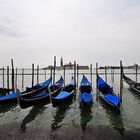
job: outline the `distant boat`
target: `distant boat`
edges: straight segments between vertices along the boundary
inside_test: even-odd
[[[21,108],[23,109],[29,107],[43,102],[46,103],[50,103],[50,96],[52,95],[50,95],[53,91],[53,94],[58,94],[58,91],[59,93],[62,89],[62,86],[64,82],[63,78],[61,76],[60,79],[55,83],[56,84],[49,87],[49,84],[43,91],[42,89],[39,93],[35,94],[31,95],[33,96],[23,97],[18,90],[18,93],[17,91],[19,103]]]
[[[98,94],[100,98],[105,104],[114,109],[120,111],[120,98],[116,95],[111,87],[98,75],[97,78],[97,84]]]
[[[60,105],[64,106],[62,105],[65,104],[70,101],[71,101],[74,95],[74,94],[76,87],[76,82],[73,76],[72,77],[70,83],[64,87],[62,91],[56,96],[53,94],[52,95],[52,105],[55,107]]]
[[[80,101],[80,105],[81,107],[88,106],[92,104],[92,97],[93,99],[92,94],[92,88],[91,84],[85,76],[86,75],[83,75],[79,89],[80,93],[80,97],[79,95]]]
[[[140,93],[140,83],[138,83],[129,78],[125,75],[123,73],[123,78],[125,82],[129,85],[130,88],[138,93]]]

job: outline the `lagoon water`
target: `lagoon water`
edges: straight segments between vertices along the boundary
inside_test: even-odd
[[[140,95],[129,89],[128,85],[124,82],[123,95],[123,100],[120,114],[112,111],[104,106],[100,101],[98,103],[96,100],[96,77],[94,74],[92,78],[93,88],[93,98],[94,98],[92,107],[88,109],[84,110],[79,108],[79,104],[78,97],[79,93],[77,89],[76,94],[76,98],[70,104],[55,108],[52,107],[51,103],[46,105],[42,104],[32,107],[25,109],[20,109],[19,104],[9,104],[0,106],[0,139],[45,139],[47,140],[52,139],[77,139],[75,140],[82,139],[104,139],[102,140],[109,139],[140,139]],[[119,93],[120,85],[120,75],[115,73],[114,78],[114,82],[112,82],[111,74],[107,74],[107,81],[113,88],[116,93]],[[24,75],[24,90],[27,86],[31,86],[31,75]],[[78,87],[81,79],[83,73],[90,79],[89,70],[79,71],[79,80]],[[22,91],[21,75],[18,75],[17,79],[17,87]],[[69,81],[72,75],[73,71],[66,71],[66,83]],[[62,75],[63,77],[63,71],[56,71],[56,81]],[[43,74],[39,76],[39,81],[42,82],[45,80],[45,76]],[[135,74],[128,74],[129,78],[135,79]],[[135,70],[125,70],[126,73],[135,73]],[[2,74],[1,76],[0,83],[2,87]],[[138,75],[138,80],[140,83],[140,75]],[[49,75],[49,71],[46,76],[48,79]],[[106,77],[103,75],[100,76],[104,79]],[[110,73],[110,69],[106,72]],[[117,69],[115,72],[119,72]],[[19,70],[18,73],[22,73]],[[5,77],[5,83],[6,81],[6,75]],[[103,70],[99,72],[104,72]],[[36,77],[35,80],[36,83]]]

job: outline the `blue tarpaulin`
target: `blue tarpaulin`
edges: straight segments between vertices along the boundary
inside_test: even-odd
[[[110,90],[112,90],[110,86],[100,77],[98,75],[97,81],[97,85],[99,92],[102,87],[106,87]]]
[[[52,78],[51,76],[48,80],[40,84],[40,85],[45,86],[49,85],[52,80]]]
[[[79,86],[91,85],[87,78],[85,76],[84,74],[81,82],[81,85]]]
[[[101,88],[106,87],[108,88],[108,92],[113,92],[113,88],[108,85],[102,78],[98,76],[97,81],[97,87],[100,92],[101,90]]]
[[[81,94],[80,97],[80,101],[89,102],[92,100],[92,95],[86,92],[85,92]]]
[[[116,107],[119,103],[119,98],[116,96],[109,94],[105,94],[104,96],[104,100],[105,99],[112,104],[116,105]]]
[[[15,91],[11,91],[10,93],[9,91],[9,94],[2,96],[0,96],[0,100],[9,99],[16,98],[17,96],[17,95]]]
[[[61,93],[57,96],[53,98],[55,99],[59,99],[57,100],[62,99],[63,99],[71,95],[71,94],[65,91],[64,91],[60,92]]]
[[[56,86],[61,87],[63,85],[64,81],[64,78],[63,80],[62,75],[59,80],[55,83]]]

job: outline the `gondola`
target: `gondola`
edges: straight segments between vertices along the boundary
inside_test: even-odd
[[[21,95],[23,97],[28,97],[29,95],[29,97],[37,94],[38,93],[39,93],[47,88],[50,83],[52,79],[51,76],[48,80],[42,83],[41,83],[37,85],[41,87],[40,88],[36,88],[31,90],[31,91],[26,92],[22,92]],[[13,91],[8,91],[5,95],[1,95],[0,98],[0,104],[3,104],[13,102],[17,102],[17,95],[16,91],[12,90]]]
[[[49,79],[42,83],[37,84],[31,87],[26,87],[26,90],[22,92],[21,91],[22,96],[30,96],[31,94],[31,96],[35,94],[37,94],[46,89],[47,89],[47,88],[51,82],[52,80],[52,78],[51,75]]]
[[[125,75],[123,73],[123,78],[125,82],[129,85],[130,88],[138,93],[140,93],[140,83],[138,83],[129,78]]]
[[[0,90],[0,97],[1,95],[5,95],[9,92],[13,90],[12,89],[8,89],[8,88],[1,87]]]
[[[80,93],[80,97],[79,95],[80,101],[80,107],[83,107],[92,105],[92,97],[93,99],[92,94],[92,85],[91,84],[85,76],[86,75],[83,75],[79,89]]]
[[[100,100],[104,102],[102,103],[104,103],[109,107],[111,108],[109,109],[112,109],[116,111],[120,111],[120,98],[114,93],[113,88],[111,88],[98,74],[97,79],[97,86],[99,98],[102,99]]]
[[[53,107],[55,107],[61,105],[66,104],[66,103],[71,101],[74,95],[76,88],[76,82],[73,76],[72,77],[70,83],[63,88],[63,89],[57,96],[53,94],[52,94],[51,98],[52,96],[52,103]]]
[[[0,105],[6,104],[7,103],[16,102],[17,100],[17,95],[15,91],[13,90],[11,91],[9,91],[4,94],[5,95],[0,95]]]
[[[32,94],[32,96],[24,97],[23,98],[22,93],[21,95],[18,89],[17,88],[18,97],[17,95],[19,103],[19,104],[22,109],[28,108],[29,107],[43,102],[47,104],[48,103],[50,103],[50,95],[52,91],[55,95],[56,94],[62,90],[62,86],[64,82],[63,78],[62,77],[55,83],[56,84],[49,87],[49,85],[46,90],[46,87],[43,91],[42,89],[38,94]]]

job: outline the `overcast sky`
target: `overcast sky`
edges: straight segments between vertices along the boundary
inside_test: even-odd
[[[46,66],[53,63],[53,58],[56,54],[57,58],[57,64],[62,56],[65,63],[76,60],[80,64],[86,64],[88,65],[92,63],[93,65],[97,62],[101,65],[119,65],[119,61],[122,60],[125,66],[126,65],[137,63],[140,63],[140,0],[0,0],[0,67],[6,66],[10,64],[10,59],[13,58],[16,67],[31,67],[32,63],[38,64],[42,67]]]

